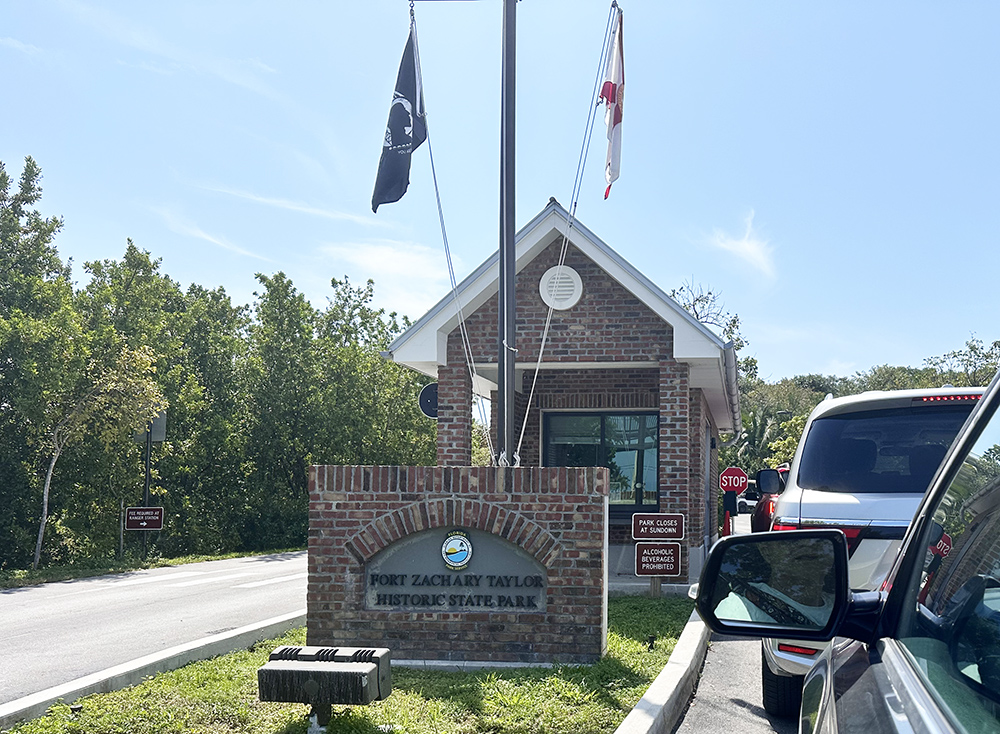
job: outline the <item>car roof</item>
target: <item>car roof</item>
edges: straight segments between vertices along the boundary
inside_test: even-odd
[[[819,403],[810,416],[810,420],[823,416],[871,410],[891,409],[913,405],[913,399],[926,398],[942,398],[942,402],[947,402],[949,398],[957,400],[964,396],[982,396],[984,387],[942,387],[940,388],[912,389],[881,391],[867,391],[862,393],[836,398],[829,398]]]

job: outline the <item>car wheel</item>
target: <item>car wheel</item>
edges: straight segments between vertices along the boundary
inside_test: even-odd
[[[738,506],[738,514],[745,514],[748,510],[748,506],[744,503],[740,503]]]
[[[770,669],[766,660],[762,649],[761,654],[762,689],[764,709],[773,716],[784,718],[794,717],[798,714],[801,705],[802,687],[805,676],[784,676],[773,673]]]

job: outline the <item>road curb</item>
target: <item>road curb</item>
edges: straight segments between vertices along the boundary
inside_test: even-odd
[[[60,700],[69,703],[89,694],[112,692],[138,683],[148,676],[178,668],[191,662],[203,660],[247,648],[259,641],[275,637],[291,629],[305,625],[306,609],[294,612],[176,646],[15,700],[0,705],[0,730],[8,728],[20,720],[38,718],[52,705]]]
[[[711,632],[702,621],[697,611],[693,611],[666,665],[634,708],[616,730],[614,734],[670,734],[680,718],[697,684],[699,673],[705,659]]]

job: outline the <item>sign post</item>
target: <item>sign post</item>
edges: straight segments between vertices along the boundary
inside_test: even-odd
[[[744,470],[738,467],[727,467],[720,475],[720,488],[725,494],[723,500],[724,517],[723,521],[722,536],[729,536],[732,532],[732,516],[736,514],[737,509],[736,496],[748,488],[749,477]]]
[[[135,440],[144,444],[144,460],[145,466],[143,504],[147,509],[159,509],[160,513],[159,527],[147,527],[147,523],[137,524],[136,528],[128,525],[128,513],[126,513],[125,529],[154,530],[162,530],[162,508],[149,508],[150,500],[151,462],[152,443],[163,443],[166,439],[166,409],[160,411],[147,423],[145,431],[135,434]],[[144,560],[147,556],[147,534],[143,531],[142,538],[142,554]],[[142,508],[127,508],[130,510]]]

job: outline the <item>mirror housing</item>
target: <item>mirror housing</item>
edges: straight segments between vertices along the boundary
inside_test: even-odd
[[[848,580],[848,554],[846,538],[839,529],[808,529],[802,530],[731,536],[720,539],[714,546],[702,570],[697,592],[696,609],[709,628],[721,634],[827,641],[839,634],[853,601]]]
[[[757,472],[755,479],[757,488],[760,493],[764,494],[779,495],[784,489],[784,482],[779,472],[774,469],[764,469]]]

